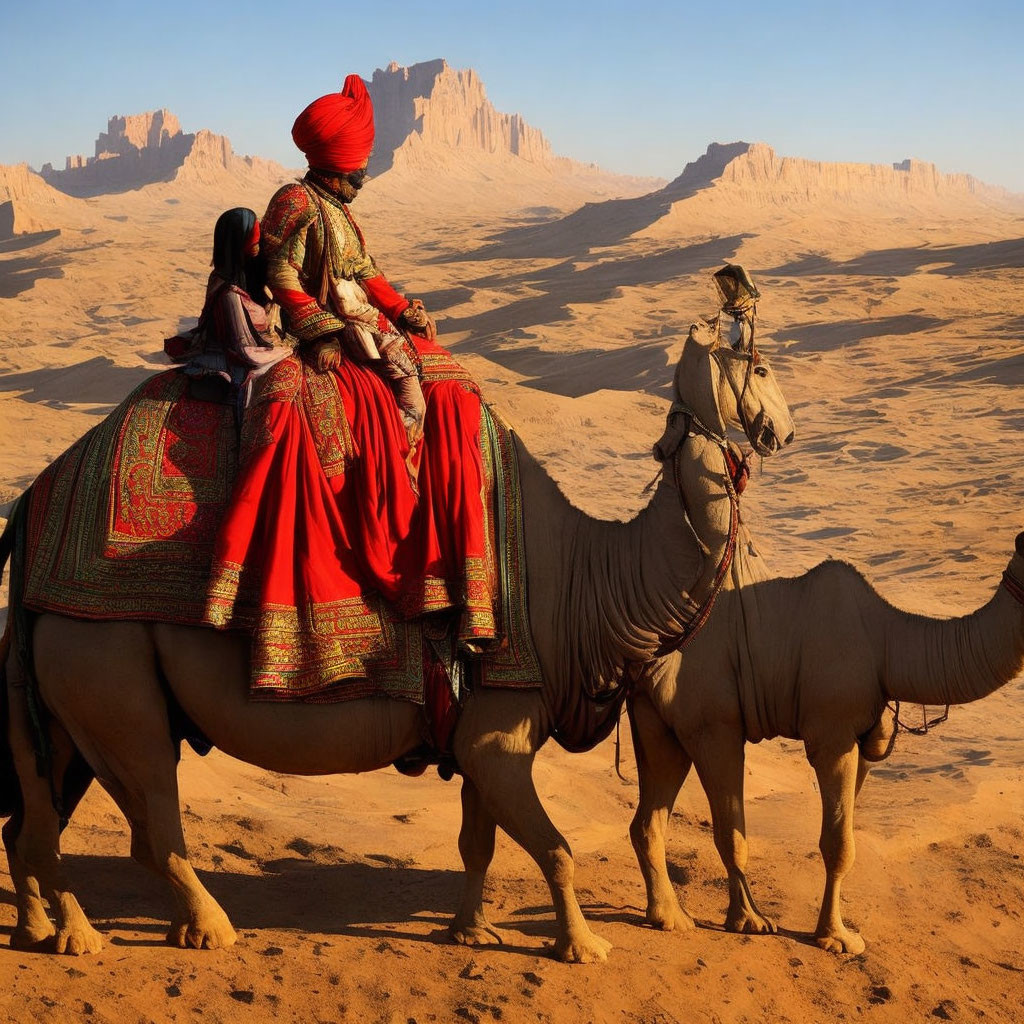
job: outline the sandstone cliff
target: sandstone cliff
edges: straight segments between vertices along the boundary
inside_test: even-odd
[[[822,162],[779,156],[767,144],[739,142],[725,144],[713,143],[676,178],[663,187],[638,196],[587,203],[563,218],[512,230],[486,250],[493,258],[533,256],[564,257],[620,244],[627,238],[638,237],[676,244],[681,240],[767,229],[770,222],[785,235],[789,229],[783,226],[811,214],[827,213],[831,227],[842,236],[852,221],[903,218],[915,215],[923,222],[952,215],[969,219],[984,206],[1024,211],[1024,197],[983,183],[967,174],[941,174],[932,164],[910,159],[888,165]]]
[[[528,169],[560,177],[579,175],[595,178],[616,179],[625,191],[634,194],[661,183],[654,179],[641,179],[610,175],[597,167],[553,155],[549,141],[518,114],[499,113],[488,98],[483,83],[475,71],[452,69],[443,58],[406,67],[393,62],[385,69],[376,69],[368,86],[375,108],[377,134],[369,171],[375,175],[391,169],[421,172],[443,167],[447,169],[516,168],[529,175]]]
[[[482,81],[473,69],[454,70],[442,58],[403,68],[393,61],[385,70],[375,70],[369,89],[374,102],[377,130],[372,171],[379,173],[396,163],[405,162],[426,150],[495,155],[513,156],[532,163],[543,163],[552,160],[550,145],[540,131],[526,124],[520,115],[499,113],[488,99]]]
[[[780,156],[768,144],[757,143],[746,145],[723,169],[716,183],[729,190],[741,191],[750,199],[782,204],[817,199],[922,199],[975,197],[999,200],[1010,197],[1004,189],[987,185],[966,174],[941,174],[932,163],[909,159],[893,164],[832,163]]]
[[[0,242],[16,236],[51,231],[72,223],[81,223],[85,215],[79,203],[49,186],[41,176],[30,169],[28,164],[0,165]]]
[[[47,163],[41,170],[42,177],[55,188],[67,194],[82,197],[133,190],[149,184],[179,180],[194,183],[211,183],[227,175],[258,176],[272,182],[285,179],[290,172],[271,161],[234,155],[229,139],[204,130],[194,133],[184,133],[177,118],[166,109],[142,114],[109,118],[107,132],[101,132],[96,140],[94,157],[68,156],[63,170],[56,170]]]

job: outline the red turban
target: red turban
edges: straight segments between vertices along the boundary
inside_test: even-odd
[[[324,95],[310,103],[297,118],[292,129],[292,137],[298,148],[305,154],[310,167],[341,173],[357,170],[366,162],[373,144],[374,128],[372,102],[364,82],[358,75],[350,74],[346,78],[342,92]]]

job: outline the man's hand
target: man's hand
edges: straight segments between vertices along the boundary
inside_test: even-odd
[[[424,335],[427,339],[432,341],[436,339],[437,333],[436,323],[432,317],[427,313],[421,300],[413,299],[400,318],[406,328],[413,332]]]
[[[342,358],[341,343],[336,335],[328,335],[314,343],[313,352],[318,370],[325,372],[335,369],[341,365]]]

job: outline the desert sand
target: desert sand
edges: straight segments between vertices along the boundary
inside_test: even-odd
[[[163,945],[170,898],[129,856],[126,823],[99,787],[92,787],[63,839],[73,881],[107,948],[78,959],[0,949],[0,1019],[12,1021],[592,1021],[599,1022],[1024,1020],[1024,682],[1020,678],[981,703],[955,709],[928,737],[901,736],[891,757],[872,772],[858,805],[856,864],[844,887],[846,918],[868,941],[861,956],[832,956],[811,942],[824,875],[817,849],[820,804],[800,743],[776,740],[748,748],[746,785],[751,887],[781,934],[751,938],[724,933],[725,875],[713,846],[707,804],[696,778],[687,780],[668,831],[669,872],[700,928],[686,935],[644,928],[644,892],[626,830],[637,798],[628,729],[623,730],[623,781],[615,776],[613,740],[574,756],[549,743],[537,761],[538,792],[576,854],[578,894],[593,927],[616,946],[606,964],[568,967],[545,955],[554,919],[540,871],[514,843],[500,836],[487,894],[492,922],[509,930],[511,945],[477,950],[448,944],[445,930],[459,887],[458,784],[382,771],[369,776],[306,779],[267,773],[214,752],[203,760],[186,749],[179,772],[186,835],[198,872],[239,929],[239,944],[221,952],[184,951]],[[727,260],[745,264],[761,288],[759,339],[792,406],[798,438],[787,451],[756,468],[741,509],[773,571],[792,576],[831,556],[851,561],[896,606],[946,617],[970,611],[991,596],[1024,522],[1020,448],[1024,378],[1024,199],[914,163],[899,169],[784,160],[764,145],[714,146],[672,183],[627,181],[552,159],[456,145],[442,135],[415,141],[366,187],[353,210],[388,276],[438,314],[440,333],[579,508],[603,518],[632,517],[656,468],[649,449],[662,430],[670,370],[691,320],[716,308],[710,273]],[[213,220],[223,208],[246,203],[261,212],[284,169],[222,160],[134,190],[71,198],[22,169],[0,169],[26,233],[0,243],[0,515],[40,470],[147,375],[164,367],[161,339],[193,321],[202,300]],[[11,880],[0,867],[0,944],[15,922]]]

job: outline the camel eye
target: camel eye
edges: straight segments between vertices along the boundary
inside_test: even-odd
[[[762,365],[754,366],[754,373],[759,376],[764,377],[768,376],[768,371],[766,367]]]

